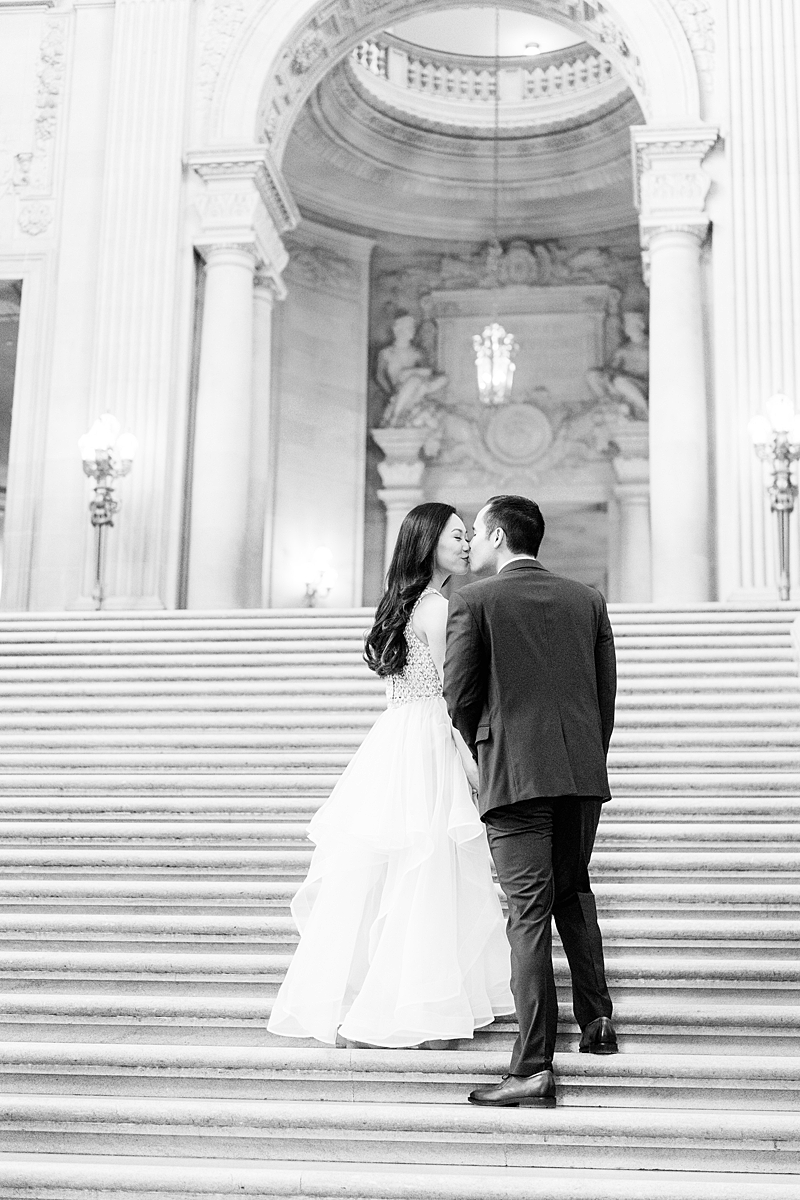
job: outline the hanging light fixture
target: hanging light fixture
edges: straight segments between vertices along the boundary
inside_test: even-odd
[[[499,237],[499,36],[500,9],[495,5],[493,175],[493,237],[489,252],[489,267],[490,285],[493,289],[492,320],[481,333],[473,336],[479,398],[486,405],[499,405],[509,400],[515,368],[514,358],[518,345],[513,335],[505,330],[498,319],[499,268],[503,253]]]

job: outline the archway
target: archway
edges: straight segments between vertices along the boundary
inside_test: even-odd
[[[633,130],[636,199],[651,286],[651,516],[655,555],[653,599],[662,601],[710,599],[711,582],[705,376],[700,251],[709,229],[705,206],[709,183],[701,164],[717,133],[701,123],[702,90],[690,44],[674,7],[665,0],[620,0],[615,4],[529,1],[512,6],[567,24],[614,62],[636,96],[647,123]],[[279,170],[293,122],[320,81],[364,36],[419,9],[418,4],[389,0],[377,5],[346,3],[283,3],[259,9],[248,18],[221,0],[211,13],[200,104],[206,148],[189,158],[206,184],[200,200],[204,228],[196,241],[208,258],[213,296],[219,291],[218,311],[245,310],[257,261],[271,296],[281,293],[280,275],[286,259],[279,237],[297,218]],[[230,378],[231,357],[243,354],[249,326],[241,319],[239,349],[235,334],[216,346],[209,371]],[[258,247],[244,259],[230,248],[245,241]],[[673,494],[677,467],[684,482],[679,496]],[[189,603],[214,602],[200,590]],[[227,13],[227,21],[214,26],[214,11]],[[238,503],[241,520],[247,500],[240,488]],[[206,556],[205,576],[219,573]],[[242,377],[242,404],[251,381]],[[218,501],[210,522],[219,526]],[[208,420],[210,446],[216,421]]]

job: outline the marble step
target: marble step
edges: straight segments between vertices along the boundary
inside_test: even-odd
[[[503,1050],[387,1050],[308,1048],[289,1045],[278,1048],[149,1045],[28,1043],[0,1043],[0,1094],[112,1096],[352,1103],[462,1104],[471,1089],[496,1082],[506,1071],[508,1059]],[[554,1061],[560,1105],[572,1107],[677,1109],[791,1111],[800,1103],[800,1057],[774,1056],[620,1054],[607,1058],[560,1052]]]
[[[272,642],[266,638],[248,643],[213,647],[205,642],[178,650],[171,643],[134,645],[110,641],[107,646],[80,646],[12,647],[0,653],[0,678],[12,671],[62,673],[68,675],[76,669],[102,671],[105,678],[113,673],[124,679],[131,670],[155,670],[189,675],[203,668],[216,669],[222,674],[232,669],[255,669],[267,666],[293,668],[320,666],[339,669],[341,674],[365,675],[368,669],[363,659],[363,642],[336,640],[314,643],[302,638],[294,642]],[[621,673],[645,666],[656,674],[677,668],[684,672],[693,666],[698,674],[738,666],[742,671],[755,670],[788,674],[795,670],[789,640],[785,638],[778,644],[751,644],[734,647],[704,641],[695,646],[630,645],[623,639],[617,647],[617,663]]]
[[[97,729],[92,726],[64,731],[42,729],[32,732],[15,729],[0,733],[0,754],[91,754],[104,753],[145,755],[159,753],[240,753],[246,755],[269,751],[305,758],[309,752],[352,756],[374,722],[368,722],[362,728],[277,730],[258,728],[229,731],[209,721],[205,726],[194,730],[175,728],[170,723],[146,730],[123,728],[114,731]],[[723,753],[771,754],[776,751],[793,751],[800,759],[800,728],[780,728],[753,730],[627,728],[617,725],[611,743],[611,761],[629,752],[652,754],[687,752],[714,756]]]
[[[202,821],[196,819],[174,822],[139,819],[100,820],[73,817],[66,821],[0,819],[0,834],[4,848],[81,845],[183,847],[208,846],[219,848],[253,847],[309,849],[308,822],[276,818],[237,822],[232,820]],[[616,821],[611,811],[601,819],[596,842],[598,850],[637,850],[648,847],[667,851],[678,846],[693,850],[708,847],[723,853],[751,847],[755,850],[785,850],[800,845],[800,823],[774,820],[716,823],[660,821]]]
[[[53,951],[64,950],[156,953],[161,951],[216,952],[292,953],[298,939],[295,923],[289,915],[271,912],[254,915],[208,916],[168,914],[91,916],[70,914],[0,914],[0,951]],[[731,916],[717,918],[637,916],[633,917],[603,915],[602,930],[607,955],[637,953],[642,962],[655,955],[699,952],[714,958],[786,958],[800,949],[800,921],[773,917],[769,920]]]
[[[314,795],[272,793],[249,797],[241,794],[187,795],[121,794],[100,796],[14,795],[7,792],[0,799],[0,820],[55,821],[113,820],[117,822],[136,820],[166,821],[294,821],[305,827],[319,806],[321,797]],[[728,824],[794,822],[800,814],[800,796],[790,795],[753,794],[717,795],[618,796],[604,808],[601,830],[610,822],[681,823],[685,826],[713,822]]]
[[[0,868],[6,879],[89,876],[97,880],[103,878],[211,878],[217,881],[246,877],[301,881],[307,871],[312,850],[287,850],[135,849],[54,847],[49,849],[33,848],[0,848]],[[598,883],[623,881],[627,883],[648,881],[694,883],[699,872],[706,882],[725,882],[734,887],[741,883],[796,883],[800,869],[800,851],[716,852],[711,858],[707,852],[649,850],[616,852],[598,849],[592,857],[593,880]]]
[[[49,1154],[46,1161],[0,1154],[0,1200],[115,1200],[219,1200],[257,1198],[261,1200],[396,1200],[588,1200],[727,1200],[797,1200],[796,1176],[760,1173],[627,1170],[612,1171],[570,1167],[530,1170],[526,1168],[468,1167],[419,1168],[394,1164],[390,1170],[371,1164],[340,1166],[311,1162],[270,1165],[257,1161],[232,1163],[204,1156],[203,1160],[172,1158],[156,1165],[124,1156],[103,1155],[101,1159]]]
[[[678,1169],[690,1162],[693,1170],[791,1173],[800,1167],[796,1112],[628,1108],[564,1107],[553,1110],[481,1110],[467,1104],[405,1104],[94,1097],[5,1095],[0,1098],[0,1133],[6,1153],[56,1153],[206,1156],[332,1162],[398,1163],[529,1167],[588,1166],[611,1169]]]
[[[292,956],[287,953],[234,953],[227,947],[217,952],[189,952],[172,949],[149,952],[89,951],[71,950],[61,947],[58,951],[5,950],[0,960],[0,991],[23,992],[30,989],[90,993],[124,989],[147,994],[261,994],[274,997]],[[692,996],[717,999],[735,992],[739,999],[745,996],[752,1002],[788,1005],[800,1003],[800,962],[796,955],[780,957],[746,956],[741,952],[715,957],[695,948],[676,947],[646,957],[639,951],[626,954],[609,947],[606,963],[609,986],[615,994],[668,998]],[[565,962],[556,955],[556,979],[563,990],[569,978]]]
[[[220,916],[287,913],[298,881],[227,882],[202,880],[164,881],[105,879],[81,879],[0,879],[0,908],[5,914],[36,912],[41,918],[50,913],[101,915],[156,914]],[[601,883],[592,885],[603,915],[657,915],[665,918],[690,915],[696,918],[763,916],[794,916],[800,913],[800,883],[764,884],[721,884],[695,881],[677,884],[643,883]]]
[[[86,731],[108,735],[112,732],[142,735],[154,732],[163,737],[175,730],[176,736],[224,733],[285,733],[290,737],[315,733],[322,738],[357,732],[362,738],[385,708],[382,700],[370,708],[341,706],[295,709],[280,706],[262,707],[251,704],[245,712],[231,705],[226,708],[214,707],[210,698],[207,707],[188,709],[182,706],[147,705],[145,699],[127,705],[118,701],[107,707],[96,703],[55,707],[49,704],[18,706],[6,702],[0,709],[14,716],[7,724],[27,738],[42,735],[81,735]],[[778,710],[710,710],[701,716],[695,711],[644,710],[639,706],[618,706],[614,736],[645,738],[721,738],[727,740],[749,735],[760,739],[796,737],[800,720],[800,696],[795,707]]]
[[[119,990],[77,992],[41,991],[0,993],[0,1040],[57,1043],[85,1042],[182,1045],[302,1047],[320,1049],[318,1041],[280,1038],[267,1030],[273,998],[260,992],[245,996],[196,993],[149,994],[131,991],[122,983]],[[800,1055],[800,1005],[751,1001],[747,994],[720,993],[628,996],[624,991],[615,998],[615,1020],[622,1053],[662,1054],[668,1060],[672,1054]],[[515,1019],[503,1018],[454,1045],[460,1050],[489,1049],[509,1054],[516,1034]],[[580,1034],[574,1022],[569,999],[565,994],[559,1006],[558,1052],[575,1053]]]
[[[154,770],[163,776],[170,772],[188,775],[198,771],[238,773],[259,772],[263,784],[265,774],[289,773],[306,777],[333,776],[333,783],[352,758],[352,750],[346,753],[305,750],[301,753],[270,750],[240,752],[187,750],[183,752],[173,750],[156,752],[126,751],[104,753],[99,751],[0,753],[0,768],[6,779],[16,779],[22,773],[70,771],[76,774],[102,771],[146,773]],[[679,781],[687,775],[707,772],[800,773],[800,750],[787,749],[723,750],[644,750],[616,749],[612,748],[609,757],[609,771],[624,780],[625,772],[663,771]],[[14,790],[17,784],[9,782]]]

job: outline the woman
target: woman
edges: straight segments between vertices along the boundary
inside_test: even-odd
[[[466,528],[452,506],[432,502],[415,507],[403,521],[388,574],[387,587],[366,642],[365,660],[387,683],[388,709],[377,720],[332,793],[310,823],[309,836],[316,845],[309,872],[291,907],[302,937],[273,1008],[268,1028],[274,1033],[335,1043],[337,1037],[372,1046],[401,1047],[472,1036],[475,1029],[515,1010],[509,987],[509,953],[499,901],[492,881],[485,833],[471,796],[478,777],[473,758],[451,724],[442,695],[447,603],[439,590],[450,576],[468,572]]]

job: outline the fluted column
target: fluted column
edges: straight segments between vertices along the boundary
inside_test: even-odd
[[[776,391],[786,392],[800,408],[800,242],[797,237],[800,202],[800,12],[797,0],[727,0],[719,47],[726,109],[725,157],[718,168],[715,220],[724,237],[725,273],[715,268],[716,357],[715,372],[718,393],[717,454],[719,465],[720,570],[722,599],[776,599],[777,532],[766,493],[764,468],[756,458],[747,432],[747,422]],[[800,548],[795,517],[792,532],[793,577],[797,586]]]
[[[712,599],[713,553],[710,511],[712,482],[709,476],[705,345],[700,250],[709,228],[705,207],[711,180],[700,164],[717,139],[717,131],[709,128],[668,130],[642,127],[632,130],[637,167],[637,196],[646,272],[650,286],[650,508],[652,547],[652,601],[663,604],[704,602]]]
[[[253,419],[254,275],[258,266],[261,282],[269,281],[276,294],[285,295],[280,276],[288,258],[279,235],[297,221],[293,205],[264,147],[225,153],[199,152],[188,159],[205,185],[196,202],[202,226],[195,240],[207,263],[195,424],[187,598],[189,608],[237,608],[253,602],[248,556],[252,519],[250,511]]]
[[[89,398],[82,428],[72,430],[76,438],[102,412],[110,409],[140,442],[134,470],[119,490],[124,504],[108,544],[106,580],[109,607],[160,607],[174,603],[180,506],[181,445],[176,435],[183,421],[185,390],[180,387],[182,359],[190,331],[176,322],[181,278],[182,164],[188,56],[191,52],[191,0],[116,0],[101,221],[94,354]],[[91,593],[91,545],[87,518],[83,591],[86,604]]]

